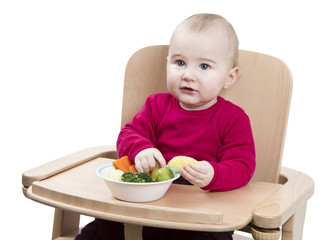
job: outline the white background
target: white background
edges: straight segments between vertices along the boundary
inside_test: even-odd
[[[51,235],[53,212],[52,208],[32,201],[24,197],[21,191],[21,173],[31,168],[87,147],[103,145],[114,145],[120,126],[121,105],[124,69],[130,55],[138,49],[148,45],[167,44],[174,28],[180,21],[193,14],[203,12],[217,13],[223,15],[234,25],[240,40],[240,48],[273,55],[284,60],[291,69],[294,80],[293,95],[283,161],[283,165],[302,171],[313,177],[316,183],[315,194],[308,204],[304,233],[304,239],[321,239],[321,230],[325,229],[323,220],[326,213],[326,169],[326,105],[327,101],[326,86],[326,28],[327,16],[324,2],[315,0],[305,1],[250,1],[238,0],[210,1],[206,0],[152,1],[139,0],[135,1],[74,1],[70,0],[44,1],[24,1],[13,0],[0,2],[0,94],[1,114],[0,118],[1,200],[1,235],[7,232],[13,234],[9,239],[50,239]]]

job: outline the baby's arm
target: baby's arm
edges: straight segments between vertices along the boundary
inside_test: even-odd
[[[187,166],[180,170],[181,175],[187,180],[194,185],[200,187],[204,187],[208,185],[212,180],[214,175],[214,170],[212,166],[209,162],[205,161],[199,161],[199,165],[193,164],[191,164]]]
[[[155,148],[148,148],[141,151],[135,156],[135,161],[134,159],[136,170],[139,172],[148,172],[154,168],[156,164],[156,161],[158,161],[160,165],[160,167],[165,167],[166,163],[165,159],[164,158],[159,150]]]
[[[117,142],[117,150],[119,157],[128,156],[130,160],[133,164],[136,163],[137,158],[137,170],[142,171],[148,170],[153,166],[153,162],[154,161],[150,160],[151,166],[143,161],[150,155],[151,156],[159,162],[161,166],[165,165],[167,163],[163,160],[162,154],[157,150],[153,152],[146,149],[151,149],[155,148],[156,136],[156,129],[163,116],[167,104],[165,95],[158,94],[149,96],[141,110],[134,116],[132,120],[125,125],[121,130],[118,137]],[[154,152],[159,152],[159,153],[154,154]],[[143,162],[145,166],[143,168]]]

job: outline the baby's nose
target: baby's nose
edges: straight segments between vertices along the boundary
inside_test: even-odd
[[[183,75],[183,80],[186,81],[195,81],[196,79],[194,71],[190,68],[186,68],[188,69],[185,69],[185,71]]]

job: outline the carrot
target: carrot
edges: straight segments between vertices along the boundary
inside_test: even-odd
[[[128,156],[123,156],[123,157],[114,161],[113,160],[113,164],[115,168],[115,169],[119,169],[123,171],[124,172],[137,172],[135,168],[131,163],[128,158]]]
[[[129,172],[136,173],[137,171],[133,165],[130,165],[129,168]]]

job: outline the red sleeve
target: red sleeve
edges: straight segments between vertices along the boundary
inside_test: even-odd
[[[235,115],[226,125],[220,137],[222,141],[222,144],[218,151],[217,156],[218,162],[210,162],[213,167],[215,172],[214,177],[210,184],[203,188],[204,190],[219,191],[227,191],[241,187],[247,184],[252,177],[254,172],[256,163],[255,160],[255,147],[249,118],[244,112],[240,112],[240,114]]]
[[[141,151],[147,148],[154,148],[155,136],[155,130],[160,118],[161,110],[165,109],[161,106],[162,107],[157,106],[162,104],[165,100],[165,95],[152,95],[148,97],[144,105],[140,111],[134,117],[131,122],[127,123],[120,132],[117,141],[117,149],[119,157],[126,156],[126,154],[133,163],[136,155]]]

